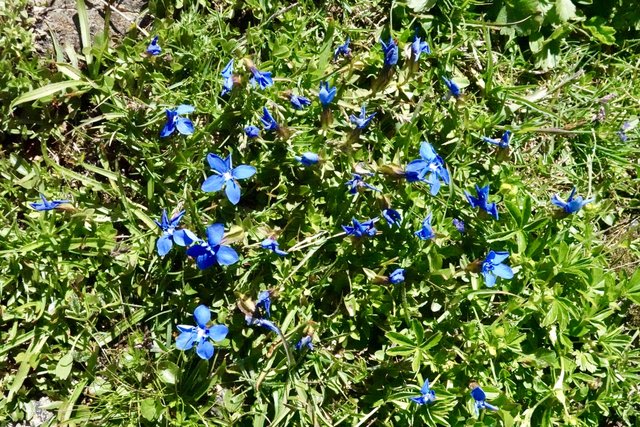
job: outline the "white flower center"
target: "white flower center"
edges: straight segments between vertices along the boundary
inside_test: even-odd
[[[223,175],[223,176],[225,180],[225,181],[229,181],[229,180],[233,179],[232,174],[231,172],[225,172]]]

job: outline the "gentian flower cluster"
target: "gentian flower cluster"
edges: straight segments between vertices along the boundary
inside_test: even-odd
[[[228,327],[224,325],[218,325],[208,326],[211,319],[211,313],[209,308],[204,305],[199,305],[194,312],[194,318],[196,322],[196,326],[184,325],[178,325],[178,329],[181,333],[176,339],[176,348],[183,351],[190,350],[195,344],[197,355],[201,358],[207,360],[213,356],[214,352],[214,347],[211,341],[218,342],[224,340],[228,332]]]
[[[364,237],[372,237],[376,235],[377,231],[374,226],[374,225],[378,218],[371,219],[361,222],[354,218],[352,218],[352,226],[347,226],[343,225],[342,227],[346,234],[352,236],[359,238]]]
[[[381,190],[369,184],[364,181],[364,177],[361,175],[356,173],[352,173],[352,179],[345,184],[349,187],[349,193],[355,194],[361,189],[366,188],[375,191],[381,191]]]
[[[428,43],[426,41],[422,41],[421,38],[416,35],[413,42],[411,46],[412,57],[415,62],[417,62],[422,54],[430,54],[431,50]]]
[[[248,165],[242,165],[232,168],[232,161],[230,153],[225,160],[219,156],[211,153],[207,155],[207,161],[209,165],[217,174],[208,177],[202,184],[201,189],[206,192],[216,192],[224,188],[229,201],[235,205],[239,202],[241,194],[240,187],[237,180],[250,178],[256,173],[256,169]]]
[[[476,416],[479,416],[479,411],[482,409],[486,409],[494,411],[498,411],[500,409],[486,402],[486,395],[480,386],[475,383],[471,384],[472,389],[470,393],[475,402],[474,403],[475,407],[474,408]]]
[[[162,231],[162,236],[158,239],[156,244],[158,255],[162,257],[170,251],[174,243],[180,246],[186,247],[190,245],[198,239],[197,235],[186,229],[175,230],[179,224],[179,223],[185,212],[184,209],[169,220],[167,214],[166,210],[163,210],[160,222],[154,221]]]
[[[267,238],[269,239],[266,239],[261,242],[261,246],[262,248],[270,250],[280,256],[285,256],[288,254],[287,252],[280,249],[279,250],[279,245],[277,241],[271,238]]]
[[[436,400],[436,396],[435,392],[430,388],[428,379],[426,379],[420,391],[420,396],[415,397],[411,397],[410,400],[419,405],[429,404]]]
[[[421,229],[415,232],[415,234],[419,239],[424,240],[430,240],[434,238],[435,234],[432,228],[431,222],[432,220],[432,214],[430,214],[422,221]]]
[[[584,200],[581,196],[574,197],[576,192],[576,188],[574,187],[571,192],[566,202],[561,199],[556,193],[551,199],[552,203],[560,208],[567,214],[571,214],[577,212],[581,209],[587,204],[593,202],[594,200],[593,198]]]
[[[70,200],[53,200],[49,201],[43,194],[40,194],[41,202],[33,202],[29,204],[31,207],[37,211],[45,211],[52,210],[57,208],[63,204],[70,203]]]
[[[159,37],[157,35],[153,37],[146,50],[147,53],[151,55],[156,56],[160,54],[162,49],[161,48],[158,43]]]
[[[320,90],[318,96],[323,109],[328,109],[330,104],[333,100],[337,92],[337,87],[331,87],[328,82],[324,81],[326,82],[321,82],[320,86]]]
[[[223,87],[221,91],[221,96],[225,96],[226,94],[230,93],[233,88],[234,84],[233,73],[233,66],[234,62],[232,58],[224,68],[221,73],[221,75],[223,78]]]
[[[511,137],[511,131],[507,130],[503,134],[499,140],[494,139],[484,136],[483,135],[482,140],[491,144],[496,145],[501,148],[504,149],[508,148],[509,146],[510,141]]]
[[[389,68],[396,65],[398,61],[399,56],[398,51],[398,46],[391,36],[386,44],[381,38],[380,43],[382,47],[384,55],[384,67]]]
[[[400,226],[402,219],[402,218],[401,214],[397,211],[393,209],[389,208],[383,210],[382,215],[385,219],[387,222],[389,226],[396,226],[394,225]]]
[[[239,258],[237,252],[229,246],[223,245],[224,229],[224,224],[216,223],[206,228],[207,239],[189,247],[186,254],[196,259],[197,266],[202,270],[206,269],[217,263],[221,265],[231,265],[237,262]]]
[[[348,37],[343,45],[340,45],[335,49],[333,59],[335,61],[337,60],[339,56],[343,56],[349,58],[350,58],[351,54],[351,50],[349,47],[350,41],[351,41],[349,37]]]
[[[295,156],[295,160],[296,160],[305,166],[311,166],[318,163],[319,161],[319,157],[317,154],[310,152],[306,152],[299,156]]]
[[[497,207],[496,203],[488,203],[489,191],[489,184],[481,188],[476,184],[475,186],[477,195],[477,197],[472,196],[471,194],[466,191],[464,192],[467,199],[472,208],[479,208],[486,212],[490,215],[496,220],[498,220],[498,214]]]
[[[449,95],[455,98],[460,98],[461,94],[461,91],[457,84],[452,80],[450,80],[443,76],[442,78],[449,92]]]
[[[302,110],[307,106],[311,105],[311,101],[307,98],[303,96],[299,96],[292,93],[291,93],[289,98],[291,104],[294,109],[298,110]]]
[[[401,268],[395,270],[389,275],[388,279],[389,283],[396,284],[398,284],[404,282],[405,278],[404,276],[405,270]]]
[[[360,116],[350,115],[350,122],[356,125],[356,129],[361,130],[365,129],[369,124],[373,118],[376,114],[375,112],[367,117],[366,112],[366,107],[363,105],[361,108],[361,112]]]
[[[182,104],[173,110],[167,109],[166,111],[167,121],[161,132],[160,137],[168,137],[176,130],[183,135],[191,135],[194,131],[194,127],[192,121],[189,119],[181,116],[192,113],[195,109],[192,105]]]
[[[436,152],[432,145],[427,142],[422,142],[420,150],[421,159],[417,159],[412,161],[406,166],[405,175],[408,182],[422,181],[430,184],[431,195],[437,195],[441,186],[441,179],[447,186],[450,182],[450,177],[443,160]]]
[[[490,251],[481,266],[481,271],[487,287],[491,287],[495,286],[497,278],[498,277],[509,279],[513,278],[514,274],[511,268],[502,262],[509,256],[509,252],[498,252]]]

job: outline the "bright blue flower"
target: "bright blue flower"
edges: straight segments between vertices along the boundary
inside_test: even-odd
[[[475,412],[476,416],[479,416],[479,409],[486,409],[496,411],[500,409],[486,402],[486,395],[484,391],[476,384],[472,389],[470,393],[475,401]]]
[[[164,256],[170,251],[174,243],[183,247],[191,245],[194,241],[198,240],[197,236],[189,230],[185,229],[176,230],[177,227],[181,219],[185,212],[184,210],[175,215],[174,217],[169,220],[165,209],[163,209],[161,221],[154,220],[157,226],[161,228],[162,232],[161,237],[157,240],[156,245],[157,251],[159,256]]]
[[[355,124],[357,129],[365,129],[369,124],[373,118],[376,114],[376,112],[368,116],[366,114],[366,107],[363,105],[361,108],[361,112],[360,116],[350,115],[350,119],[351,123]]]
[[[155,35],[152,39],[146,50],[148,54],[156,56],[160,54],[161,52],[161,48],[158,44],[158,42],[159,36]]]
[[[259,128],[253,125],[248,125],[250,126],[246,126],[244,130],[247,137],[252,139],[258,137],[260,132]]]
[[[196,259],[197,266],[202,270],[206,269],[217,263],[221,265],[231,265],[237,262],[239,259],[238,255],[234,249],[226,245],[222,245],[224,233],[224,224],[217,223],[207,227],[207,242],[202,241],[198,244],[193,245],[187,249],[187,255]]]
[[[291,92],[290,98],[290,102],[293,108],[297,110],[301,110],[310,105],[311,101],[307,98],[303,96],[299,96],[292,93]]]
[[[270,250],[277,254],[277,255],[284,256],[288,254],[287,252],[280,249],[279,250],[279,245],[277,241],[273,239],[269,238],[267,239],[266,239],[261,242],[261,246],[262,248]]]
[[[592,202],[596,199],[592,198],[584,200],[581,196],[573,198],[576,192],[576,188],[574,187],[571,192],[569,197],[565,203],[557,194],[552,197],[551,200],[553,204],[563,209],[568,214],[574,213],[578,211],[587,204]]]
[[[334,98],[337,92],[337,87],[330,87],[328,82],[321,82],[320,86],[320,90],[318,95],[321,103],[324,109],[327,109],[330,104]]]
[[[303,165],[306,166],[311,166],[318,163],[319,161],[319,157],[317,154],[310,152],[306,152],[299,156],[295,156],[295,159]]]
[[[417,159],[410,162],[405,169],[405,176],[408,182],[422,181],[429,184],[431,195],[437,195],[441,186],[440,179],[447,185],[450,183],[450,177],[443,160],[436,152],[432,145],[427,142],[422,142],[420,150],[421,159]]]
[[[422,240],[429,240],[435,237],[435,234],[432,228],[431,222],[432,220],[432,214],[429,214],[423,221],[421,225],[421,229],[414,233],[417,236]]]
[[[334,55],[333,60],[336,61],[339,55],[340,56],[341,55],[346,57],[350,57],[351,55],[351,51],[349,47],[350,41],[350,37],[347,37],[347,38],[344,44],[337,47],[335,51],[334,50]]]
[[[465,223],[461,220],[457,218],[454,218],[452,222],[453,222],[453,224],[458,231],[463,234],[465,233]]]
[[[402,222],[402,217],[400,213],[397,211],[393,209],[389,208],[383,210],[382,215],[385,219],[390,227],[395,225],[400,226],[401,220]]]
[[[281,335],[281,331],[279,329],[274,323],[266,319],[258,318],[254,318],[248,315],[245,315],[245,319],[247,323],[247,325],[252,326],[257,326],[264,327],[280,335]]]
[[[252,74],[252,79],[251,77],[250,82],[254,88],[257,84],[263,90],[269,86],[273,85],[273,80],[270,72],[260,72],[257,68],[252,66],[250,70]]]
[[[490,251],[486,258],[482,264],[481,271],[485,281],[486,286],[491,287],[495,286],[497,277],[499,277],[506,279],[511,279],[514,275],[512,269],[507,265],[502,262],[509,256],[509,252],[495,252],[491,250]]]
[[[177,129],[178,132],[183,135],[191,135],[194,131],[194,127],[192,122],[189,118],[180,117],[183,115],[192,113],[195,109],[192,105],[183,104],[178,106],[175,110],[166,109],[167,121],[160,134],[160,137],[166,137],[172,134]]]
[[[381,38],[380,43],[382,47],[384,54],[384,63],[385,67],[390,67],[396,65],[398,61],[398,47],[394,40],[390,37],[388,42],[386,44]]]
[[[52,201],[47,200],[43,194],[40,194],[40,199],[41,197],[42,202],[33,202],[29,204],[32,208],[38,211],[46,211],[55,209],[59,206],[66,203],[70,203],[70,200],[50,200]]]
[[[489,138],[485,136],[482,137],[482,140],[491,144],[499,146],[501,148],[508,148],[509,146],[510,141],[511,137],[511,131],[507,130],[506,130],[501,137],[500,140]]]
[[[426,379],[422,387],[420,392],[420,396],[414,397],[410,397],[410,399],[417,404],[420,405],[428,404],[433,402],[436,400],[436,396],[435,391],[430,389],[429,385],[429,381],[430,380]]]
[[[485,211],[491,215],[497,221],[499,216],[496,203],[488,203],[489,191],[489,184],[481,188],[476,184],[475,186],[477,195],[477,197],[470,196],[472,195],[466,191],[464,191],[466,197],[468,201],[472,208],[479,208]]]
[[[219,325],[207,326],[211,319],[211,313],[209,308],[204,305],[199,305],[194,312],[194,316],[197,326],[185,325],[178,325],[177,328],[181,333],[176,339],[176,347],[180,350],[184,351],[189,350],[196,344],[196,352],[199,357],[206,360],[210,359],[214,353],[214,347],[210,340],[217,342],[224,340],[228,332],[228,327],[224,325]]]
[[[314,347],[312,341],[312,336],[308,335],[307,335],[300,339],[300,340],[295,346],[295,350],[300,350],[306,347],[310,350],[314,350]]]
[[[261,119],[263,126],[264,130],[267,131],[278,131],[279,129],[279,125],[274,118],[267,109],[266,107],[263,107],[263,115]]]
[[[422,53],[429,55],[431,52],[429,45],[426,41],[421,41],[420,37],[416,36],[412,44],[411,43],[411,48],[413,55],[414,60],[417,62],[419,59]]]
[[[250,178],[256,173],[256,169],[248,165],[242,165],[232,168],[232,164],[231,153],[224,159],[212,153],[207,155],[207,161],[211,167],[217,174],[208,177],[202,184],[201,189],[206,192],[217,192],[226,186],[225,191],[230,202],[235,205],[239,202],[241,194],[240,187],[237,180]]]
[[[350,235],[358,238],[367,236],[368,237],[372,237],[376,235],[377,231],[374,226],[378,218],[371,219],[366,221],[360,222],[354,218],[352,219],[353,226],[347,226],[343,225],[342,227],[346,234],[346,235]]]
[[[256,303],[256,307],[263,309],[266,317],[270,317],[271,299],[270,300],[271,293],[268,289],[263,291],[259,292],[258,297]]]
[[[227,64],[223,70],[222,69],[221,75],[223,78],[223,87],[220,96],[224,96],[228,93],[230,93],[233,88],[234,84],[233,73],[233,67],[234,61],[232,58]]]
[[[401,268],[393,271],[389,276],[389,282],[393,284],[398,284],[404,282],[405,278],[404,276],[405,270]]]
[[[446,78],[447,77],[442,77],[443,80],[449,91],[450,95],[458,99],[461,95],[460,89],[455,82]]]
[[[345,185],[349,186],[349,193],[354,194],[361,188],[366,188],[370,189],[374,191],[381,191],[381,190],[365,182],[362,175],[356,173],[352,173],[353,178],[346,183]]]

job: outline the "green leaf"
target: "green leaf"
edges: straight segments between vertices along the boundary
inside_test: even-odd
[[[558,16],[562,22],[566,22],[574,19],[577,17],[576,12],[576,8],[574,4],[573,4],[571,0],[556,0],[555,8]]]
[[[71,371],[73,363],[73,356],[71,350],[61,358],[58,362],[55,369],[55,376],[63,380],[67,379]]]
[[[157,418],[159,411],[159,405],[157,404],[155,399],[151,398],[147,398],[141,402],[140,406],[140,410],[141,414],[146,420],[151,421],[155,420]]]
[[[594,16],[584,23],[583,26],[591,35],[601,43],[607,45],[612,45],[616,43],[615,35],[616,31],[613,27],[606,25],[607,21],[603,18],[599,16]]]
[[[176,384],[180,374],[180,368],[174,363],[168,361],[164,361],[159,363],[158,370],[158,376],[160,380],[167,384]]]
[[[69,88],[88,86],[88,83],[83,81],[63,81],[50,84],[28,92],[13,100],[9,107],[12,108],[23,103],[34,101],[42,99]]]
[[[92,62],[93,58],[91,52],[91,38],[89,21],[87,9],[86,5],[84,0],[77,0],[77,6],[78,18],[80,30],[80,35],[82,47],[82,51],[85,56],[85,61],[89,66]]]
[[[408,0],[407,5],[407,6],[415,12],[421,12],[424,10],[428,10],[432,8],[436,3],[436,0]]]
[[[413,340],[406,336],[396,332],[388,332],[386,335],[389,340],[398,345],[416,346],[416,344]]]

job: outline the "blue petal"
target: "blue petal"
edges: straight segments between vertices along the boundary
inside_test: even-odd
[[[422,396],[418,396],[420,397],[410,397],[410,400],[417,404],[421,405],[425,404],[425,402]]]
[[[495,411],[499,411],[499,408],[495,406],[490,404],[485,401],[484,403],[484,407],[487,409]]]
[[[209,153],[206,158],[210,168],[219,173],[223,174],[229,171],[227,164],[224,159],[217,155]]]
[[[194,318],[197,325],[204,330],[211,319],[211,311],[207,306],[203,305],[199,305],[194,311]]]
[[[158,255],[160,256],[164,256],[171,250],[173,243],[173,242],[171,238],[172,237],[167,234],[163,234],[160,238],[159,237],[156,244]]]
[[[213,325],[209,330],[209,337],[214,341],[223,341],[228,333],[228,327],[224,325]]]
[[[196,263],[199,269],[204,270],[209,268],[213,265],[215,264],[216,258],[211,254],[207,252],[201,255],[196,258]]]
[[[176,126],[175,127],[175,122],[171,121],[168,121],[164,126],[160,134],[160,137],[167,137],[171,135],[175,130]]]
[[[197,347],[196,352],[199,357],[203,359],[208,360],[213,356],[214,352],[214,348],[211,342],[207,340],[203,340],[205,341],[200,342]]]
[[[430,162],[436,158],[437,154],[435,150],[431,144],[427,142],[422,142],[421,144],[420,151],[420,155],[425,161]]]
[[[490,260],[492,264],[496,265],[501,263],[509,257],[509,252],[505,251],[500,251],[494,252],[495,251],[490,251],[489,256],[488,254],[487,258],[493,253],[493,255]]]
[[[195,108],[191,105],[186,104],[182,104],[177,106],[175,112],[179,115],[184,115],[189,114],[195,111]]]
[[[225,178],[221,175],[212,175],[207,178],[203,183],[200,189],[205,192],[216,192],[222,189],[225,182]]]
[[[202,245],[194,245],[190,247],[189,247],[186,252],[188,256],[190,256],[196,258],[208,252],[207,251]]]
[[[194,127],[192,122],[189,118],[178,117],[176,124],[176,127],[179,133],[183,135],[190,135],[194,133]]]
[[[173,239],[176,244],[180,246],[188,246],[198,239],[196,235],[192,232],[186,229],[181,229],[176,231],[175,231],[173,235]]]
[[[222,77],[227,78],[231,77],[231,76],[233,72],[233,67],[234,61],[232,58],[226,65],[221,74]]]
[[[225,190],[227,197],[231,203],[235,205],[239,202],[241,195],[240,187],[236,181],[232,179],[232,180],[227,181],[227,184]]]
[[[207,233],[207,238],[209,245],[214,246],[214,247],[219,245],[224,235],[224,225],[220,223],[216,223],[209,226],[206,231]]]
[[[514,274],[512,270],[508,265],[504,264],[499,264],[494,267],[493,272],[496,275],[505,279],[509,279],[513,278]]]
[[[180,350],[188,350],[192,348],[195,341],[197,337],[197,333],[194,331],[189,332],[182,332],[176,339],[176,347]]]
[[[429,380],[427,379],[426,379],[421,389],[421,393],[424,395],[428,393],[430,390],[429,384]]]
[[[482,389],[478,386],[474,388],[473,388],[470,393],[474,400],[479,401],[485,401],[486,399],[486,395]]]
[[[236,263],[239,259],[238,255],[234,249],[228,246],[220,246],[216,253],[216,257],[219,264],[224,265],[230,265]]]
[[[255,174],[256,172],[256,168],[252,166],[246,165],[240,165],[233,169],[232,174],[234,178],[239,179],[245,179],[249,178]]]
[[[488,287],[492,287],[495,286],[496,282],[496,276],[490,272],[483,272],[482,274],[484,278],[486,286]]]
[[[178,226],[181,219],[185,213],[185,211],[183,210],[170,219],[172,220],[168,221],[168,225],[174,227],[174,228]],[[164,209],[163,211],[163,215],[166,215],[166,211]]]

